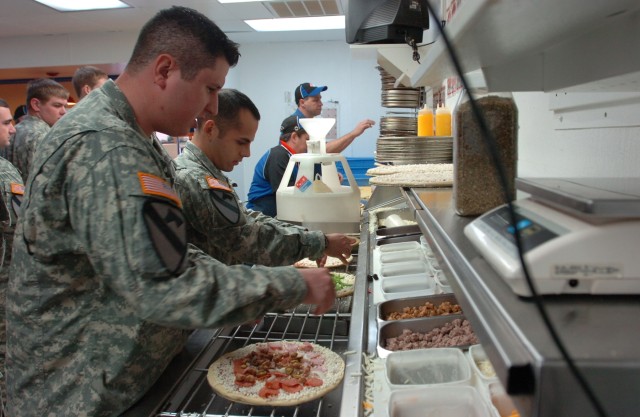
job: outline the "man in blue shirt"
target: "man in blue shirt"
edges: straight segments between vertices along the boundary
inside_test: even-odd
[[[328,90],[328,86],[318,86],[308,83],[304,83],[296,87],[294,95],[297,107],[296,111],[292,115],[302,118],[312,118],[320,115],[323,107],[321,92]],[[364,119],[358,123],[352,131],[337,139],[326,142],[326,153],[340,153],[345,149],[359,136],[367,129],[373,126],[376,123],[370,119]]]
[[[261,158],[256,165],[253,178],[248,195],[248,200],[247,208],[261,212],[266,215],[273,217],[277,216],[276,193],[292,154],[307,152],[307,143],[309,136],[300,125],[298,116],[293,115],[288,117],[282,122],[280,130],[280,141],[278,145],[268,150]],[[292,185],[295,178],[295,171],[288,185]]]

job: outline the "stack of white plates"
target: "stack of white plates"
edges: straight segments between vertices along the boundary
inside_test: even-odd
[[[452,163],[453,151],[452,147],[453,143],[452,137],[429,137],[407,136],[398,136],[396,137],[379,137],[377,141],[375,160],[380,163],[400,165],[411,164],[438,163]]]

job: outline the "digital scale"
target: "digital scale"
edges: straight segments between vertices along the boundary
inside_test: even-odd
[[[640,178],[552,178],[526,179],[518,178],[515,183],[518,189],[531,195],[527,198],[518,200],[513,203],[516,216],[516,226],[512,225],[507,205],[500,206],[480,216],[465,227],[464,233],[486,260],[519,296],[532,296],[525,280],[516,247],[514,234],[516,228],[520,233],[525,262],[538,293],[543,294],[640,294]]]

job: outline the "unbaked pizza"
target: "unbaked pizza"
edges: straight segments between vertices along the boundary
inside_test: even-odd
[[[326,262],[324,266],[326,268],[335,268],[340,267],[345,265],[340,259],[335,257],[327,256]],[[316,262],[307,258],[305,258],[297,262],[293,265],[298,268],[317,268],[318,266]],[[349,263],[354,258],[351,256],[347,260]]]
[[[349,296],[353,294],[355,285],[355,275],[347,273],[335,272],[331,272],[332,280],[335,288],[336,294],[336,298],[340,298]]]
[[[343,379],[345,365],[343,359],[336,353],[315,343],[291,341],[280,341],[253,344],[225,354],[215,361],[209,368],[207,378],[212,388],[222,396],[230,400],[251,405],[286,406],[298,405],[321,397],[336,388]]]

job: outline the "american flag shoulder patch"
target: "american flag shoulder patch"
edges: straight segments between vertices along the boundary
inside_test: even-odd
[[[225,183],[211,176],[206,176],[206,181],[210,189],[220,189],[222,190],[231,192],[232,191],[229,186]]]
[[[148,195],[159,196],[166,198],[176,203],[180,208],[182,205],[179,196],[170,184],[162,178],[152,174],[142,172],[138,172],[138,176],[143,193]]]
[[[10,184],[11,192],[12,194],[17,195],[24,195],[25,188],[23,184],[12,182]]]

